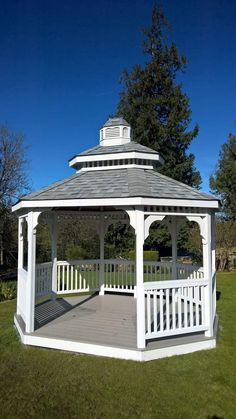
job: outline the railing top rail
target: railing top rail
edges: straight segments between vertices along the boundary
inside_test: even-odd
[[[145,282],[144,285],[144,290],[146,291],[150,290],[178,288],[182,287],[195,286],[205,286],[209,284],[208,279],[197,279],[193,280],[186,279],[184,280],[173,280],[149,282]]]
[[[172,262],[168,262],[154,261],[150,261],[144,260],[144,264],[154,265],[155,267],[155,265],[158,266],[170,266],[170,267],[172,266]]]
[[[82,260],[69,260],[61,261],[57,261],[57,265],[73,265],[90,264],[95,264],[100,262],[100,259],[90,259],[84,260],[80,259]]]
[[[110,263],[125,264],[135,264],[135,261],[126,259],[104,259],[105,264],[106,263]]]
[[[72,265],[94,264],[98,264],[100,263],[100,259],[73,259],[69,260],[57,261],[57,265],[59,266],[63,265],[67,266]],[[135,261],[134,260],[122,259],[104,259],[104,263],[109,264],[109,263],[113,264],[126,265],[135,265]],[[178,263],[177,262],[176,267],[181,269],[185,269],[188,271],[203,272],[203,268],[197,265],[183,264]],[[172,262],[150,261],[144,260],[144,265],[148,266],[167,267],[172,267]],[[37,268],[44,267],[48,267],[52,265],[51,261],[48,262],[40,263],[36,265]]]
[[[187,268],[192,269],[196,271],[196,270],[201,271],[199,270],[204,269],[198,265],[194,265],[186,263],[187,264],[181,263],[176,263],[176,267],[179,268]]]

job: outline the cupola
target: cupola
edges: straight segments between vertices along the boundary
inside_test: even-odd
[[[131,127],[123,117],[119,117],[115,118],[109,118],[108,120],[103,126],[100,130],[100,145],[103,146],[122,145],[130,142],[131,140]]]
[[[123,169],[140,168],[152,170],[158,169],[164,162],[164,161],[160,154],[156,151],[140,144],[134,141],[131,137],[131,127],[127,121],[122,117],[115,118],[109,118],[100,130],[100,144],[86,151],[72,157],[69,161],[69,165],[78,171],[91,171]]]

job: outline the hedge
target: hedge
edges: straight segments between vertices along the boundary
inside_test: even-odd
[[[144,262],[145,261],[159,261],[159,252],[157,251],[149,250],[145,250],[143,253]],[[135,260],[135,252],[136,251],[132,250],[128,252],[128,259],[131,260]]]

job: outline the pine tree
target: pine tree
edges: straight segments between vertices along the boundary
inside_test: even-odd
[[[188,97],[182,90],[182,86],[176,80],[178,73],[185,68],[186,61],[185,57],[180,56],[175,43],[168,45],[166,41],[166,30],[169,26],[161,8],[155,6],[152,13],[151,26],[144,31],[143,52],[148,56],[148,60],[143,67],[139,64],[135,65],[130,73],[124,69],[122,80],[124,89],[121,94],[117,110],[117,114],[125,117],[132,127],[134,140],[159,152],[163,155],[165,162],[161,172],[191,186],[199,187],[201,180],[200,173],[194,168],[194,154],[188,154],[188,149],[191,142],[198,133],[198,126],[194,126],[193,130],[188,130],[191,114]]]
[[[236,220],[236,136],[230,134],[228,139],[222,146],[220,151],[218,164],[215,172],[210,178],[210,185],[212,192],[219,196],[221,199],[224,214],[228,219]]]

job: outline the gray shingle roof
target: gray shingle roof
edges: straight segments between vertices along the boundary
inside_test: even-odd
[[[102,146],[98,145],[79,154],[79,156],[109,154],[114,153],[133,152],[133,151],[145,153],[156,154],[160,154],[154,150],[140,144],[133,141],[130,142],[122,145],[104,146]]]
[[[82,171],[77,173],[70,177],[55,183],[45,188],[41,189],[26,196],[22,197],[22,200],[61,200],[74,199],[115,198],[142,197],[157,198],[199,200],[216,200],[216,198],[194,189],[186,185],[165,176],[153,170],[138,168],[123,168],[119,169],[94,171]]]

